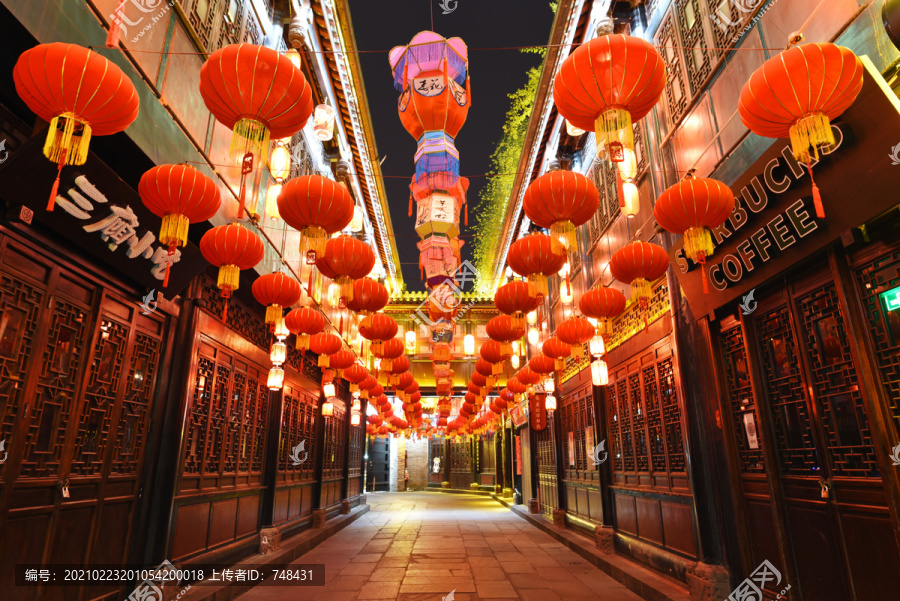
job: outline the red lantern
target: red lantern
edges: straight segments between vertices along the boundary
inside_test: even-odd
[[[394,360],[402,356],[405,349],[404,343],[400,340],[396,338],[392,338],[383,342],[380,353],[376,353],[373,348],[373,355],[382,359],[380,368],[386,371],[391,371],[393,359]]]
[[[301,71],[284,55],[270,48],[248,44],[231,44],[212,53],[200,69],[200,93],[207,107],[217,120],[233,131],[230,150],[231,156],[242,156],[249,151],[261,158],[266,155],[270,138],[278,139],[292,136],[305,126],[313,110],[312,90]]]
[[[499,400],[495,402],[499,409],[506,409],[510,403],[515,403],[515,393],[507,387],[501,390],[499,394]]]
[[[483,358],[479,358],[475,364],[475,368],[476,372],[488,378],[493,378],[494,372],[493,373],[494,365]]]
[[[634,149],[632,124],[647,114],[658,101],[666,85],[665,64],[654,46],[640,38],[618,34],[600,36],[581,45],[565,60],[556,76],[553,89],[554,102],[560,115],[576,127],[587,131],[595,130],[598,147],[605,143],[612,156],[624,148]]]
[[[471,378],[471,382],[477,387],[484,393],[484,389],[488,386],[487,381],[487,377],[477,371],[472,374]]]
[[[353,299],[353,281],[367,276],[375,265],[375,256],[370,247],[362,241],[350,236],[340,236],[328,240],[325,246],[324,254],[317,258],[316,265],[320,272],[326,277],[334,281],[340,288],[340,297],[342,306],[346,306],[346,301]]]
[[[360,390],[360,385],[370,377],[369,371],[362,365],[358,363],[354,363],[343,371],[343,378],[349,382],[351,393]]]
[[[539,301],[532,287],[527,283],[515,280],[499,287],[494,297],[494,304],[501,313],[511,316],[514,321],[514,325],[524,333],[526,326],[525,314],[534,310],[539,306]]]
[[[556,334],[561,342],[570,345],[573,358],[581,358],[584,354],[584,350],[583,345],[592,339],[596,334],[595,328],[590,322],[583,318],[573,316],[562,322],[557,328]]]
[[[558,254],[553,251],[553,244],[550,236],[543,234],[531,234],[512,243],[509,249],[507,259],[510,268],[519,275],[527,278],[537,295],[539,304],[548,294],[548,287],[546,277],[558,273],[566,263],[566,254]]]
[[[481,357],[486,361],[494,365],[493,374],[498,374],[502,371],[503,363],[508,356],[504,356],[502,349],[502,345],[498,342],[494,340],[486,341],[481,347],[480,350]]]
[[[610,319],[617,316],[623,312],[626,306],[626,300],[622,292],[616,289],[598,286],[583,294],[579,300],[579,310],[587,317],[598,319],[598,324],[596,328],[598,334],[603,335],[611,334]]]
[[[387,304],[389,297],[386,288],[380,283],[367,277],[363,277],[354,281],[353,288],[353,298],[347,302],[347,307],[355,313],[366,316],[381,310]]]
[[[340,337],[333,333],[329,332],[321,332],[310,337],[310,349],[318,355],[318,367],[330,367],[329,356],[338,352],[342,347],[342,341]]]
[[[360,323],[358,330],[360,335],[364,338],[372,342],[371,352],[377,357],[384,357],[383,350],[385,342],[389,340],[394,339],[398,332],[398,326],[395,320],[391,317],[382,313],[375,313],[365,317]],[[398,341],[400,343],[401,349],[397,356],[402,352],[402,342]]]
[[[528,367],[536,373],[544,375],[551,373],[556,369],[555,360],[542,353],[533,357],[529,362]]]
[[[206,232],[201,239],[200,246],[201,253],[208,262],[215,266],[219,267],[217,286],[221,291],[221,296],[226,299],[230,298],[233,291],[238,289],[240,271],[253,268],[264,258],[264,247],[260,238],[246,228],[237,223],[227,225],[217,226]],[[223,324],[227,317],[227,300],[222,318]]]
[[[468,393],[470,393],[475,396],[480,397],[482,394],[481,386],[477,386],[474,382],[470,381],[467,385],[467,389]]]
[[[489,320],[486,326],[486,332],[491,339],[500,343],[500,353],[503,359],[509,358],[512,354],[512,341],[516,340],[522,337],[525,332],[525,328],[519,325],[517,321],[508,315],[500,315]]]
[[[526,189],[523,199],[523,210],[530,220],[540,227],[551,229],[551,249],[559,255],[577,251],[577,241],[576,228],[591,219],[599,207],[599,194],[594,184],[586,177],[576,172],[558,170],[549,172],[534,180]]]
[[[732,191],[723,183],[713,179],[703,178],[687,178],[664,191],[657,201],[654,210],[654,216],[661,227],[674,234],[684,234],[684,248],[686,256],[701,266],[704,293],[709,293],[705,265],[707,257],[713,255],[714,247],[710,230],[724,223],[733,210],[735,201]]]
[[[572,351],[572,347],[568,344],[561,341],[557,336],[553,336],[545,341],[541,348],[543,354],[554,360],[555,364],[554,366],[556,370],[561,370],[565,368],[565,359],[571,355]]]
[[[519,380],[517,376],[508,380],[507,383],[506,388],[515,394],[524,394],[527,390],[526,385]]]
[[[270,325],[270,329],[274,330],[278,320],[282,317],[282,311],[284,307],[289,307],[299,301],[301,296],[300,284],[292,277],[280,272],[260,276],[253,284],[251,289],[254,297],[259,303],[267,306],[265,323]]]
[[[346,186],[319,175],[308,175],[290,179],[283,186],[277,201],[280,216],[288,225],[301,232],[300,252],[307,265],[315,264],[319,256],[324,254],[328,236],[347,227],[352,219],[354,210],[354,202]]]
[[[308,307],[302,307],[291,311],[284,317],[284,322],[289,331],[297,336],[296,345],[303,355],[306,350],[310,348],[310,336],[320,333],[324,329],[325,323],[325,316],[320,312]]]
[[[356,356],[352,352],[342,349],[329,355],[329,367],[332,369],[337,370],[337,377],[343,377],[343,370],[347,369],[354,365],[358,365]]]
[[[22,53],[15,64],[13,75],[16,91],[31,111],[50,124],[43,150],[44,155],[58,166],[58,172],[52,188],[47,210],[52,212],[58,190],[61,169],[65,165],[80,165],[86,162],[91,135],[110,135],[124,130],[137,118],[139,106],[138,94],[132,82],[117,65],[100,55],[81,46],[56,42],[36,46]]]
[[[652,282],[665,275],[669,265],[668,255],[664,249],[658,245],[641,241],[636,241],[621,248],[614,253],[610,263],[610,270],[614,278],[619,281],[631,284],[632,302],[638,302],[644,316],[645,328],[647,327],[647,310],[652,293]]]
[[[526,365],[518,371],[515,377],[517,380],[527,387],[535,384],[541,380],[540,375],[533,370],[530,365]]]
[[[405,371],[398,375],[397,380],[395,387],[399,390],[403,390],[405,394],[405,389],[413,383],[414,379],[413,375],[409,371]]]
[[[739,110],[743,123],[757,135],[772,138],[790,138],[794,155],[797,160],[806,164],[812,178],[812,158],[818,159],[819,148],[836,144],[830,123],[854,103],[863,86],[863,65],[851,50],[829,43],[811,43],[793,47],[769,59],[753,73],[741,92]],[[812,188],[817,217],[825,218],[818,188],[813,181]]]
[[[147,208],[156,215],[163,219],[158,240],[167,247],[170,256],[175,254],[177,246],[186,246],[189,223],[205,222],[215,215],[221,204],[220,193],[214,181],[193,167],[186,165],[162,165],[153,168],[144,173],[139,182],[138,191],[142,201]],[[167,287],[171,263],[167,262],[163,286]]]

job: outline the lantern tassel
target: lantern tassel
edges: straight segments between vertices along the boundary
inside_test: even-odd
[[[56,177],[52,186],[49,201],[47,207],[47,211],[53,212],[55,205],[55,200],[58,193],[62,167],[65,165],[68,152],[68,148],[63,148],[60,153],[60,158],[58,164],[58,169]]]
[[[118,47],[121,27],[120,26],[124,10],[124,6],[128,0],[120,0],[113,13],[110,26],[105,44],[107,48],[114,48]]]
[[[468,216],[468,205],[469,204],[465,203],[465,213],[464,224],[467,228],[468,226],[468,221],[469,223]]]
[[[163,284],[164,288],[168,287],[169,281],[170,271],[171,265],[171,261],[167,261],[166,266]],[[175,255],[177,244],[173,243],[168,246],[168,255],[171,257]]]
[[[617,191],[619,202],[620,208],[624,208],[625,204],[624,181],[621,176],[617,168],[616,173],[616,179]]]
[[[708,277],[705,266],[706,262],[705,260],[705,256],[703,256],[700,261],[701,269],[701,275],[703,291],[704,294],[709,294]]]
[[[408,216],[412,218],[413,212],[413,197],[414,196],[410,195],[408,209]]]
[[[227,321],[228,309],[228,297],[225,297],[225,303],[222,316],[222,322],[224,325]]]
[[[819,188],[818,187],[813,178],[813,172],[811,163],[807,162],[807,168],[811,179],[813,199],[817,218],[824,219],[825,217],[824,209]]]

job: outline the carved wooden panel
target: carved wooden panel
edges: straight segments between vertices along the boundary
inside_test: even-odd
[[[593,446],[587,447],[586,432],[590,427],[593,434],[591,442],[596,445],[603,440],[602,434],[598,440],[595,425],[593,406],[593,387],[591,383],[563,396],[560,400],[562,431],[564,443],[568,444],[569,431],[572,433],[574,445],[575,464],[571,463],[567,455],[565,462],[565,467],[567,471],[567,477],[578,477],[578,472],[595,469],[593,462]]]
[[[666,84],[664,98],[670,131],[679,123],[687,110],[691,94],[689,81],[681,51],[683,45],[679,36],[675,7],[666,14],[661,23],[655,38],[655,45],[660,51],[666,66]]]
[[[682,43],[681,45],[685,68],[690,84],[691,93],[693,94],[700,90],[712,72],[712,68],[717,56],[714,44],[707,33],[708,29],[709,17],[705,0],[676,0],[676,5],[677,22]]]
[[[323,478],[342,478],[344,455],[346,448],[344,441],[346,429],[346,410],[341,403],[333,403],[333,416],[325,418],[325,455],[323,459]]]
[[[286,385],[284,392],[284,407],[282,415],[281,436],[278,457],[278,469],[282,479],[297,482],[314,481],[316,456],[316,427],[318,416],[318,399],[310,393],[295,386]]]
[[[766,473],[761,439],[756,430],[760,422],[750,378],[750,367],[746,354],[742,329],[739,324],[722,332],[721,336],[726,379],[737,449],[742,473]],[[749,426],[754,436],[752,443],[747,431]]]

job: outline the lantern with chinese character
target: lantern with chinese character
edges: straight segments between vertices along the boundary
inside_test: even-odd
[[[288,225],[301,232],[300,253],[307,265],[315,264],[319,256],[324,254],[328,236],[342,230],[348,226],[353,216],[354,202],[346,186],[319,175],[308,175],[290,179],[283,187],[278,198],[278,207],[281,217]]]
[[[333,140],[335,121],[335,112],[334,108],[326,104],[321,104],[315,107],[314,118],[314,133],[317,139],[323,142]]]
[[[320,333],[324,329],[325,323],[325,317],[320,311],[307,307],[302,307],[291,311],[284,317],[284,323],[290,332],[296,335],[296,345],[303,355],[306,350],[310,348],[310,336]]]
[[[557,255],[577,252],[576,228],[591,219],[598,209],[599,203],[599,194],[594,184],[586,177],[576,172],[557,170],[548,172],[533,181],[526,190],[523,199],[523,208],[530,221],[543,228],[549,228],[551,232],[551,248]]]
[[[616,34],[598,36],[580,46],[563,62],[556,76],[553,88],[554,102],[559,113],[573,125],[586,131],[595,130],[598,146],[605,144],[613,162],[619,162],[625,149],[634,149],[632,124],[647,114],[658,101],[666,85],[665,63],[653,45],[638,37]]]
[[[382,313],[374,313],[365,317],[359,324],[359,334],[372,343],[371,349],[373,354],[377,356],[381,356],[385,342],[395,337],[398,332],[398,326],[395,320],[391,317]]]
[[[571,355],[572,349],[570,345],[561,341],[557,336],[553,336],[545,341],[541,347],[542,353],[555,361],[555,369],[559,371],[565,369],[565,359]]]
[[[168,248],[169,255],[174,255],[178,246],[187,245],[188,224],[207,221],[216,214],[221,204],[220,192],[214,181],[193,167],[186,165],[160,165],[145,172],[139,182],[138,191],[144,205],[156,215],[162,218],[159,241]],[[171,263],[167,261],[163,287],[167,287]]]
[[[465,242],[455,238],[449,238],[439,235],[433,235],[416,244],[420,252],[420,275],[424,274],[428,287],[434,287],[444,283],[451,283],[457,274],[460,266],[460,250]]]
[[[353,299],[353,281],[368,276],[375,264],[375,256],[370,247],[359,239],[348,236],[339,236],[326,242],[324,253],[317,258],[316,265],[322,275],[334,281],[339,287],[340,306],[346,306],[346,302]]]
[[[252,285],[252,294],[257,301],[267,307],[265,321],[273,331],[277,321],[282,317],[283,307],[289,307],[298,302],[301,296],[301,289],[299,283],[292,277],[280,272],[261,275]]]
[[[552,238],[544,234],[532,234],[513,242],[509,249],[507,260],[510,268],[520,276],[526,277],[539,299],[548,296],[548,286],[546,278],[559,272],[566,262],[566,255],[554,252]]]
[[[494,297],[494,304],[501,313],[512,316],[514,327],[522,330],[523,336],[526,325],[526,315],[536,309],[539,302],[534,290],[529,284],[516,280],[499,287]]]
[[[342,341],[340,337],[333,333],[329,332],[321,332],[310,337],[310,349],[318,355],[318,367],[329,367],[330,363],[329,356],[341,350],[342,345]]]
[[[240,271],[253,268],[264,258],[264,247],[260,238],[248,229],[237,223],[215,227],[205,233],[200,241],[200,250],[205,259],[213,265],[219,267],[217,286],[221,291],[221,296],[226,299],[230,298],[234,290],[238,290]],[[223,323],[227,320],[227,299],[222,318]]]
[[[812,179],[812,162],[819,158],[819,150],[836,144],[831,123],[854,103],[863,86],[863,64],[850,49],[828,43],[810,43],[792,47],[768,60],[752,74],[742,90],[738,106],[742,121],[753,133],[770,138],[790,138],[795,159],[806,164]],[[817,218],[824,218],[824,212],[818,187],[813,180],[812,189]]]
[[[258,157],[266,156],[270,138],[278,139],[292,136],[305,126],[313,110],[312,90],[301,71],[287,57],[272,49],[252,44],[231,44],[212,53],[200,69],[200,93],[207,107],[217,120],[233,131],[230,149],[231,156],[242,156],[246,153],[252,153]]]
[[[610,320],[623,312],[626,305],[626,300],[622,292],[614,288],[598,286],[588,291],[581,296],[578,303],[581,313],[587,317],[599,320],[595,328],[597,335],[605,336],[612,334]]]
[[[631,283],[632,301],[639,303],[643,316],[646,328],[648,324],[648,318],[647,311],[652,293],[652,282],[665,275],[669,265],[668,255],[664,249],[656,244],[639,241],[635,241],[621,248],[614,253],[610,263],[610,271],[615,279],[624,283]]]
[[[13,79],[17,93],[33,113],[50,124],[43,150],[44,155],[58,167],[57,176],[53,184],[47,209],[52,212],[57,194],[61,170],[64,165],[82,165],[86,161],[91,137],[95,135],[110,135],[124,130],[137,118],[139,107],[138,94],[132,82],[117,65],[97,53],[78,45],[55,42],[36,46],[20,54],[13,71]]]
[[[721,182],[713,179],[689,177],[664,191],[654,207],[654,216],[661,227],[674,234],[684,234],[684,248],[686,256],[701,266],[704,293],[709,293],[705,265],[707,257],[712,255],[714,248],[710,229],[718,226],[725,222],[733,210],[735,200],[731,189]]]

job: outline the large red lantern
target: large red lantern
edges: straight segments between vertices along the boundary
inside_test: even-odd
[[[52,188],[47,210],[53,210],[60,179],[59,173],[64,165],[83,165],[87,158],[90,140],[93,135],[110,135],[124,130],[137,118],[139,107],[138,94],[132,82],[118,66],[99,54],[81,46],[56,42],[36,46],[20,54],[13,71],[13,78],[17,93],[31,111],[41,119],[50,123],[43,150],[44,155],[58,166],[57,176]]]
[[[380,283],[367,277],[363,277],[354,281],[353,288],[353,298],[347,302],[347,307],[355,313],[365,316],[380,311],[387,303],[389,299],[388,293],[385,287]]]
[[[806,164],[812,177],[811,160],[818,159],[819,149],[836,144],[830,123],[854,103],[863,86],[863,65],[851,50],[829,43],[810,43],[791,48],[771,58],[755,71],[742,89],[738,107],[742,121],[753,133],[770,138],[790,138],[794,156],[797,160]],[[825,218],[818,188],[813,181],[813,193],[817,217]]]
[[[656,244],[639,241],[635,241],[621,248],[614,253],[610,262],[610,270],[614,278],[619,281],[631,284],[632,296],[632,302],[638,302],[644,317],[645,327],[647,326],[647,311],[652,293],[652,282],[665,275],[669,265],[668,255],[664,249]]]
[[[540,353],[532,358],[529,362],[528,367],[536,373],[544,375],[552,373],[556,368],[555,360],[542,353]]]
[[[290,179],[283,186],[277,200],[279,213],[281,217],[288,225],[301,232],[300,252],[307,265],[315,264],[319,256],[324,254],[328,236],[347,227],[352,219],[354,210],[354,202],[346,186],[319,175],[308,175]]]
[[[264,246],[259,237],[248,229],[236,223],[214,227],[205,233],[200,241],[200,250],[205,259],[213,265],[219,267],[217,285],[223,298],[228,299],[239,286],[239,279],[240,271],[253,268],[264,258]],[[223,324],[227,318],[227,310],[228,306],[226,302],[222,318]]]
[[[369,371],[364,366],[356,362],[355,363],[343,370],[343,378],[350,383],[350,392],[357,392],[360,388],[360,384],[370,377]]]
[[[314,309],[307,307],[302,307],[291,311],[285,316],[284,321],[285,325],[291,333],[296,335],[296,345],[303,355],[306,350],[310,348],[310,337],[321,332],[324,328],[325,324],[325,318],[322,313]]]
[[[506,388],[515,394],[523,394],[527,391],[527,387],[523,382],[518,379],[518,373],[517,376],[509,379],[507,382]]]
[[[502,364],[508,356],[504,356],[501,343],[494,340],[490,340],[481,345],[480,351],[481,357],[486,361],[496,366],[493,373],[498,374],[502,369]]]
[[[596,132],[598,146],[605,144],[612,158],[624,148],[633,149],[632,123],[646,115],[658,101],[665,87],[666,79],[664,62],[654,46],[639,37],[613,34],[597,37],[581,45],[565,60],[556,76],[553,88],[554,101],[559,113],[573,125],[584,130]]]
[[[393,361],[401,357],[405,349],[404,343],[400,339],[394,338],[382,341],[383,343],[378,351],[376,351],[374,342],[372,351],[373,355],[381,359],[380,365],[380,369],[388,372],[392,372]]]
[[[581,296],[578,303],[581,313],[585,316],[599,320],[596,329],[598,334],[605,335],[611,334],[611,328],[609,320],[624,312],[627,302],[622,292],[614,288],[599,286],[589,290]]]
[[[496,341],[500,343],[500,353],[503,359],[509,358],[512,354],[512,341],[519,339],[525,334],[525,326],[518,323],[516,319],[508,315],[499,315],[489,320],[486,325],[486,332],[492,341]]]
[[[483,357],[478,359],[475,364],[475,370],[480,374],[488,378],[492,378],[495,374],[494,370],[495,368],[494,364],[486,360]],[[502,365],[498,365],[502,370]]]
[[[353,298],[353,281],[366,276],[370,273],[375,263],[375,256],[370,247],[359,239],[349,236],[339,236],[327,241],[323,255],[317,258],[316,265],[320,272],[326,277],[334,281],[340,288],[339,297],[343,306]]]
[[[526,189],[523,199],[523,210],[530,220],[540,227],[551,229],[551,249],[558,254],[574,253],[577,249],[576,228],[591,219],[599,207],[599,194],[594,184],[586,177],[576,172],[557,170],[550,171],[534,180]]]
[[[347,369],[356,364],[357,358],[353,353],[344,349],[342,349],[329,355],[329,367],[332,369],[337,370],[337,377],[343,377],[343,370]]]
[[[548,286],[546,278],[551,275],[558,273],[566,263],[566,255],[554,252],[552,240],[550,236],[543,234],[531,234],[512,243],[509,249],[507,260],[510,268],[520,276],[526,277],[540,299],[548,295]]]
[[[233,131],[230,149],[231,156],[242,156],[249,151],[260,158],[267,154],[269,140],[290,137],[305,126],[313,110],[312,90],[301,71],[287,57],[273,49],[251,44],[231,44],[212,53],[200,69],[200,93],[207,107],[217,120]]]
[[[539,374],[534,371],[530,366],[527,365],[518,371],[515,377],[518,381],[527,386],[535,384],[541,379]]]
[[[214,181],[193,167],[186,165],[162,165],[153,168],[144,173],[139,182],[138,191],[144,205],[156,215],[163,219],[158,240],[167,247],[169,255],[174,255],[177,247],[186,245],[189,224],[206,221],[215,215],[221,204],[220,192]],[[167,261],[163,286],[167,287],[171,263]]]
[[[563,321],[557,328],[556,334],[560,341],[571,346],[573,358],[581,358],[584,354],[584,350],[583,345],[592,339],[596,334],[594,326],[587,320],[581,317],[573,316]]]
[[[494,304],[501,313],[511,316],[514,321],[515,327],[524,331],[526,327],[526,319],[525,314],[537,309],[539,302],[534,290],[530,285],[521,281],[515,280],[497,288],[494,298]]]
[[[318,355],[318,367],[329,367],[330,363],[329,356],[336,353],[342,348],[342,339],[337,335],[330,332],[321,332],[310,337],[310,349]]]
[[[560,340],[556,335],[549,338],[541,345],[541,353],[554,360],[556,370],[562,370],[565,366],[565,358],[569,357],[572,353],[572,349],[570,345]]]
[[[414,382],[414,377],[410,371],[404,371],[398,375],[395,383],[395,387],[399,390],[401,390],[405,393],[405,389],[409,386]]]
[[[705,178],[687,178],[664,191],[657,201],[654,210],[654,216],[661,227],[674,234],[684,234],[684,248],[686,256],[693,261],[701,265],[704,292],[708,293],[707,275],[705,268],[706,259],[714,253],[714,247],[710,229],[721,225],[730,215],[734,207],[735,200],[731,189],[717,180]]]
[[[371,349],[373,354],[378,357],[382,356],[385,341],[387,341],[395,338],[398,332],[398,326],[395,320],[391,317],[382,313],[374,313],[367,316],[360,322],[358,330],[361,336],[372,343]]]
[[[283,307],[289,307],[298,302],[301,296],[300,284],[292,277],[280,272],[261,275],[252,285],[252,294],[259,303],[267,306],[265,321],[273,331],[278,321],[282,317]]]

